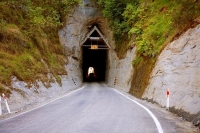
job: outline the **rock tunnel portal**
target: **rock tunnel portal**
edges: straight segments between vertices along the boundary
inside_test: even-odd
[[[93,28],[86,37],[82,45],[82,66],[83,78],[83,82],[90,82],[94,81],[97,82],[101,82],[105,81],[106,77],[106,72],[108,61],[108,51],[110,47],[107,42],[106,40],[96,26],[93,27]]]

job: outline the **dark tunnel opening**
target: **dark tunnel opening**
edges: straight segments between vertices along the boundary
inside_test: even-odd
[[[91,33],[91,34],[87,39],[82,46],[82,66],[83,78],[83,82],[104,82],[106,78],[106,72],[108,51],[108,47],[100,35],[97,31],[95,31]],[[89,68],[91,67],[94,69],[92,73],[89,73]],[[91,45],[95,46],[97,46],[93,49]]]
[[[105,81],[106,71],[107,54],[107,50],[92,50],[87,47],[83,47],[83,56],[82,54],[83,61],[82,65],[83,75],[83,82],[87,82],[96,81],[98,82]],[[89,77],[88,72],[89,67],[93,67],[94,69],[94,77]]]

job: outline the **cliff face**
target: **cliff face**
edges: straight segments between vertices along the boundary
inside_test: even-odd
[[[92,0],[88,1],[89,0],[83,0],[81,5],[76,7],[68,18],[67,22],[64,28],[59,31],[59,35],[61,44],[64,46],[64,50],[67,58],[68,58],[68,64],[66,65],[67,73],[68,71],[68,76],[75,79],[77,83],[82,83],[83,79],[83,74],[82,65],[83,61],[82,57],[83,55],[82,44],[88,34],[93,27],[94,26],[95,26],[101,31],[103,35],[106,39],[111,48],[108,50],[107,55],[106,74],[105,81],[110,87],[114,87],[128,92],[130,87],[130,82],[133,70],[132,63],[132,61],[135,57],[135,48],[132,49],[128,51],[126,57],[123,59],[119,60],[116,54],[115,49],[115,42],[113,38],[113,34],[109,27],[109,24],[106,18],[104,18],[101,12],[101,10]],[[116,77],[116,84],[114,84],[114,81]]]
[[[132,48],[134,49],[130,49],[128,50],[126,55],[125,58],[121,59],[118,59],[117,57],[114,59],[112,58],[116,56],[114,52],[113,55],[110,55],[110,60],[111,64],[109,68],[108,79],[107,84],[112,87],[123,90],[123,91],[128,92],[129,92],[131,85],[132,78],[134,70],[134,67],[132,65],[132,61],[135,59],[136,55],[136,47]]]
[[[107,38],[111,38],[112,34],[113,33],[110,33],[106,19],[102,17],[101,11],[99,9],[93,2],[85,0],[83,0],[81,5],[76,7],[72,12],[70,16],[69,16],[64,28],[62,28],[59,32],[60,41],[63,46],[64,46],[64,50],[67,58],[68,58],[68,63],[66,67],[68,74],[70,77],[75,79],[77,83],[82,83],[83,79],[82,70],[82,43],[87,35],[90,31],[93,26],[97,26],[104,34]],[[113,44],[112,40],[108,40],[109,44]]]
[[[200,71],[200,24],[194,28],[187,31],[176,40],[167,45],[158,58],[154,68],[151,74],[148,87],[146,89],[144,95],[143,93],[143,98],[152,100],[156,102],[162,106],[166,106],[166,91],[168,87],[170,91],[170,108],[174,107],[177,110],[182,110],[190,114],[198,114],[200,111],[200,77],[199,79]]]

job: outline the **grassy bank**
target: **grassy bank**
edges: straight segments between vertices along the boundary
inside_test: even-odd
[[[31,0],[2,0],[0,3],[0,68],[0,94],[3,93],[10,94],[12,89],[11,84],[12,75],[16,77],[20,80],[28,83],[28,86],[32,84],[36,84],[36,80],[40,80],[48,86],[50,82],[54,82],[53,76],[57,81],[57,82],[61,83],[60,79],[58,75],[63,75],[68,74],[63,66],[67,63],[64,54],[63,49],[59,42],[59,38],[57,33],[59,28],[61,28],[68,13],[79,0],[74,0],[70,1],[64,0],[59,0],[47,1],[39,0],[35,1]],[[48,77],[47,74],[52,72],[53,77]]]
[[[116,41],[116,50],[120,58],[123,58],[130,46],[132,47],[132,42],[137,48],[137,56],[133,63],[135,70],[134,76],[132,82],[132,87],[130,93],[138,97],[141,97],[145,89],[148,84],[148,78],[154,65],[156,59],[166,45],[180,35],[189,28],[196,26],[199,22],[200,18],[200,1],[196,0],[183,0],[179,1],[171,0],[151,0],[153,1],[145,0],[127,0],[123,1],[117,0],[97,0],[99,5],[103,8],[102,14],[110,20],[110,25],[114,32],[114,36]]]

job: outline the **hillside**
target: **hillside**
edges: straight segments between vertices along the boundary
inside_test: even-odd
[[[171,105],[170,110],[179,114],[190,121],[199,116],[199,82],[198,78],[199,66],[199,43],[200,5],[200,0],[194,0],[171,1],[163,0],[126,0],[122,1],[118,0],[82,0],[81,4],[78,4],[79,0],[68,1],[68,0],[51,1],[33,0],[5,0],[0,2],[0,46],[0,93],[6,93],[10,98],[10,105],[12,110],[17,111],[22,110],[31,105],[41,103],[54,98],[65,94],[70,90],[77,88],[83,83],[84,78],[87,74],[88,66],[94,65],[98,65],[99,73],[103,73],[103,81],[110,87],[122,90],[129,93],[138,98],[142,98],[158,104],[162,107],[165,107],[165,90],[168,86],[174,92],[172,98],[175,102]],[[86,49],[92,44],[91,37],[100,37],[101,41],[108,46],[105,52],[101,52],[90,55]],[[88,60],[93,57],[94,61]],[[100,61],[101,59],[102,63],[95,63]],[[190,100],[185,101],[185,97]]]
[[[12,77],[13,76],[17,77],[19,80],[27,82],[29,85],[36,84],[36,80],[42,81],[47,88],[50,82],[53,82],[53,77],[47,77],[47,73],[52,73],[57,82],[61,83],[61,78],[57,75],[66,75],[67,73],[64,66],[67,62],[63,48],[59,41],[59,38],[57,32],[62,27],[66,20],[67,13],[72,9],[73,5],[77,4],[79,0],[69,1],[44,2],[39,0],[37,1],[12,0],[6,1],[0,1],[0,17],[1,15],[0,28],[0,58],[0,93],[10,94],[12,88],[9,89]],[[156,59],[164,47],[180,35],[189,28],[194,27],[199,23],[200,9],[200,2],[197,0],[184,0],[180,2],[163,0],[153,1],[141,0],[135,1],[122,1],[116,0],[112,1],[106,0],[99,0],[97,1],[102,10],[103,15],[108,18],[116,43],[116,50],[119,58],[123,58],[125,55],[127,50],[136,46],[137,48],[136,52],[137,56],[133,61],[133,65],[136,70],[133,75],[132,87],[130,93],[138,97],[141,97],[148,83],[150,73],[154,65]]]
[[[137,97],[141,97],[145,89],[148,84],[149,77],[153,67],[156,59],[167,44],[180,36],[184,32],[188,29],[194,27],[200,23],[200,1],[196,0],[169,1],[165,0],[151,0],[153,1],[145,0],[134,0],[128,1],[112,0],[114,1],[106,0],[98,0],[98,4],[102,7],[102,11],[103,15],[109,19],[111,28],[114,32],[114,37],[116,41],[116,50],[119,58],[124,58],[127,50],[135,46],[138,47],[136,51],[137,55],[136,59],[132,63],[136,70],[133,75],[132,85],[130,93]]]
[[[61,80],[59,75],[66,75],[67,73],[64,67],[67,61],[62,47],[59,41],[58,33],[58,29],[61,28],[66,20],[66,16],[73,7],[79,0],[68,1],[66,0],[56,0],[50,1],[36,0],[1,0],[0,5],[0,94],[4,93],[7,95],[11,94],[11,90],[16,89],[11,87],[11,81],[13,77],[18,77],[16,78],[27,83],[28,83],[27,87],[33,85],[33,84],[37,86],[37,80],[42,81],[47,88],[49,87],[51,82],[55,82],[54,79],[55,78],[57,82],[61,84]],[[47,76],[48,72],[54,75],[52,76]]]

